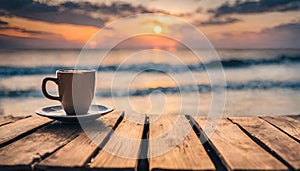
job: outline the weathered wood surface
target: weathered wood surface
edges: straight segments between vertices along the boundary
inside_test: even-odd
[[[163,115],[158,118],[155,116],[150,116],[149,119],[150,126],[149,131],[149,152],[150,150],[149,158],[150,156],[149,164],[150,170],[156,170],[154,169],[165,170],[215,170],[214,164],[213,164],[205,150],[200,141],[193,130],[189,122],[184,115]]]
[[[300,143],[300,120],[297,120],[290,117],[284,116],[273,116],[275,117],[267,116],[269,117],[265,117],[261,118],[263,119],[270,123],[274,126],[281,130],[292,137],[293,138]]]
[[[15,122],[15,121],[29,117],[31,116],[18,117],[8,116],[2,116],[4,117],[0,117],[0,126],[2,126],[9,123]]]
[[[54,170],[63,168],[72,170],[75,168],[85,167],[85,166],[99,146],[108,135],[117,122],[118,119],[121,119],[121,112],[115,112],[112,114],[106,115],[94,122],[83,124],[85,132],[81,132],[78,137],[77,137],[69,143],[47,158],[39,163],[35,166],[36,168],[49,170],[53,169]]]
[[[0,119],[0,126],[5,125],[5,124],[13,122],[13,117],[3,117],[1,118]]]
[[[91,164],[90,167],[94,169],[102,169],[107,170],[105,169],[122,170],[136,170],[138,163],[139,152],[141,144],[144,124],[145,120],[145,115],[136,115],[135,117],[141,118],[137,119],[142,123],[137,123],[131,120],[127,117],[125,117],[115,130],[110,138],[104,147],[94,159]]]
[[[57,149],[61,147],[70,141],[74,137],[77,130],[78,130],[78,126],[70,125],[63,124],[56,122],[41,129],[23,138],[0,149],[0,154],[1,158],[0,163],[0,170],[13,169],[31,169],[31,165],[35,162],[39,161],[46,157]]]
[[[259,118],[254,117],[250,118],[245,118],[229,117],[232,121],[240,126],[246,131],[260,143],[265,146],[268,150],[272,152],[280,158],[285,161],[287,165],[288,165],[294,169],[300,169],[300,143],[291,138],[286,134],[272,125],[265,121]]]
[[[30,117],[18,120],[15,122],[1,126],[0,129],[0,146],[2,146],[6,144],[7,142],[12,141],[19,136],[20,136],[27,133],[28,132],[38,128],[42,126],[51,122],[53,121],[47,118],[36,116],[33,117]]]
[[[121,118],[119,113],[112,113],[98,119],[98,122],[87,123],[84,131],[91,131],[88,137],[78,124],[66,124],[35,116],[26,118],[6,118],[0,117],[0,134],[0,170],[109,170],[217,170],[226,166],[229,170],[273,170],[300,169],[300,144],[298,140],[299,116],[259,117],[247,118],[231,117],[227,119],[222,119],[215,132],[203,146],[197,136],[204,130],[205,118],[195,118],[196,125],[194,132],[188,119],[182,115],[164,115],[160,116],[132,115],[123,114]],[[142,160],[137,159],[142,155],[149,158]],[[145,121],[151,124],[144,125]],[[142,141],[142,137],[147,138]]]
[[[227,167],[231,170],[287,170],[288,168],[257,144],[250,138],[236,125],[226,119],[221,119],[215,130],[214,134],[209,138],[211,143],[213,147],[218,153]],[[213,126],[213,122],[206,119],[206,118],[200,117],[194,118],[201,128]]]

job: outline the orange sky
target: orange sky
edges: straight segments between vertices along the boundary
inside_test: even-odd
[[[214,18],[208,9],[216,8],[222,5],[223,1],[213,1],[205,0],[198,2],[189,0],[184,3],[181,1],[176,1],[172,3],[168,0],[165,1],[156,1],[143,3],[136,1],[125,1],[134,6],[129,8],[132,8],[138,12],[142,10],[150,10],[175,15],[196,26],[200,31],[204,33],[215,46],[220,47],[252,47],[254,42],[247,44],[246,40],[258,42],[263,39],[263,43],[273,45],[272,35],[264,31],[272,29],[285,24],[300,22],[300,16],[298,11],[288,11],[284,12],[276,11],[266,12],[254,14],[231,14],[222,18]],[[53,42],[57,41],[58,48],[66,44],[71,44],[67,47],[78,46],[83,46],[101,27],[90,24],[77,24],[62,20],[55,22],[48,18],[44,20],[41,18],[35,19],[34,15],[27,17],[24,13],[24,16],[19,15],[21,10],[12,9],[8,10],[6,6],[7,13],[16,13],[16,15],[4,15],[0,16],[0,21],[3,22],[0,32],[9,42],[9,38],[18,37],[24,38],[24,42],[29,38],[48,40]],[[151,19],[141,20],[137,17],[123,23],[122,29],[112,29],[107,31],[107,40],[112,37],[116,36],[120,33],[125,34],[130,30],[143,30],[154,33],[153,29],[157,27],[161,28],[161,33],[178,34],[182,34],[182,38],[189,32],[178,32],[171,31],[176,22],[168,21],[161,19]],[[49,4],[36,2],[32,2],[32,4],[26,4],[27,6],[42,5],[52,8],[57,8],[57,10],[71,12],[94,19],[93,17],[97,17],[101,16],[101,12],[93,11],[89,13],[85,10],[86,6],[78,7],[78,9],[73,7],[67,10],[65,6],[61,7],[58,5],[67,2],[79,3],[76,1],[62,1],[56,0]],[[133,41],[132,47],[139,41],[146,46],[174,46],[174,42],[162,38],[158,42],[157,38],[152,38],[149,37]],[[123,7],[119,9],[115,7],[119,12],[114,15],[105,14],[106,18],[112,17],[103,22],[103,25],[108,25],[121,17],[116,15],[131,15],[135,12],[130,13]],[[201,25],[199,23],[211,20],[225,20],[229,18],[233,18],[239,21],[226,24],[218,24]],[[100,1],[106,4],[109,11],[109,5],[115,1]],[[101,41],[94,44],[105,43],[110,43],[102,39]],[[100,3],[99,1],[88,1],[95,4]],[[286,38],[287,37],[278,37],[279,40]],[[43,49],[48,47],[39,47]],[[277,34],[279,36],[284,34]],[[160,33],[156,33],[158,36]]]
[[[10,26],[23,28],[34,31],[40,31],[47,32],[55,34],[60,35],[65,39],[71,41],[77,41],[83,43],[88,40],[89,36],[90,37],[100,29],[92,26],[84,26],[68,24],[58,24],[46,22],[27,19],[23,18],[15,17],[0,17],[0,20],[5,21],[9,23],[11,23]],[[32,35],[27,33],[23,33],[19,31],[10,30],[8,29],[9,30],[4,30],[0,33],[4,34],[21,37],[35,37],[39,38],[44,36],[41,35]]]

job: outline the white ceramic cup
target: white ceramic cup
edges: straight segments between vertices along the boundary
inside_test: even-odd
[[[78,115],[87,114],[92,102],[94,96],[95,86],[95,74],[96,74],[95,70],[83,69],[68,69],[64,70],[57,70],[56,72],[57,78],[53,78],[49,77],[44,78],[42,84],[42,91],[45,97],[52,100],[57,100],[61,102],[63,108],[67,115]],[[56,83],[58,87],[59,96],[57,97],[51,95],[47,93],[46,87],[47,81],[52,81]]]

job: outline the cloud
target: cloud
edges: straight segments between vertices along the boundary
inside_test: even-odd
[[[236,3],[231,4],[227,2],[223,4],[219,7],[215,9],[210,9],[208,12],[212,13],[217,17],[230,14],[249,14],[258,13],[273,12],[277,12],[296,11],[300,9],[300,1],[298,0],[260,0],[256,1],[250,0],[242,1],[238,0],[234,2]]]
[[[296,36],[300,37],[300,31],[299,33],[300,27],[300,21],[295,21],[295,22],[284,24],[279,25],[270,29],[266,29],[262,30],[261,34],[268,33],[275,33],[282,32],[280,33],[287,32],[288,32]]]
[[[225,19],[217,18],[211,17],[213,18],[208,19],[210,20],[204,21],[195,21],[194,24],[198,26],[202,25],[200,26],[216,25],[223,25],[230,24],[238,22],[242,21],[241,20],[236,18],[229,17],[223,18]]]
[[[299,39],[300,41],[300,21],[294,21],[294,22],[283,24],[278,25],[272,28],[268,28],[264,29],[259,32],[251,32],[229,33],[223,33],[223,38],[219,39],[212,40],[213,44],[218,47],[235,48],[291,48],[300,48]]]
[[[31,35],[55,35],[55,34],[47,32],[39,31],[28,30],[24,28],[17,27],[5,26],[1,26],[0,24],[0,30],[11,30],[18,31],[23,33],[27,33]]]
[[[150,10],[140,5],[136,6],[134,6],[128,3],[122,2],[118,2],[118,1],[107,4],[101,3],[103,4],[93,4],[89,2],[79,2],[77,3],[69,1],[64,3],[59,5],[59,6],[63,8],[63,10],[71,10],[69,11],[76,10],[82,10],[81,13],[83,13],[87,15],[89,15],[91,11],[96,12],[97,12],[102,15],[113,15],[121,17],[131,15],[137,13],[149,13],[154,11]]]
[[[11,30],[23,33],[26,33],[33,36],[50,36],[61,37],[61,35],[56,34],[48,32],[40,31],[30,30],[23,28],[14,26],[10,26],[8,22],[0,20],[0,31],[3,30]]]
[[[90,25],[99,27],[103,26],[103,22],[105,22],[101,19],[96,19],[86,15],[80,14],[77,13],[70,9],[66,8],[64,9],[62,5],[55,6],[51,6],[43,3],[35,2],[32,0],[0,0],[2,1],[0,5],[0,10],[4,11],[5,15],[8,16],[16,16],[35,20],[39,20],[48,22],[57,23],[64,23],[82,25]]]
[[[81,48],[83,44],[79,44],[74,42],[67,41],[61,37],[59,38],[54,39],[38,38],[32,38],[17,37],[5,35],[0,34],[0,48],[39,48],[43,47],[50,48]]]
[[[272,35],[273,37],[277,37],[278,35],[282,35],[284,34],[285,36],[289,35],[293,37],[293,36],[298,37],[300,38],[300,31],[299,33],[300,27],[300,20],[298,21],[294,21],[290,23],[281,24],[271,28],[266,28],[264,29],[259,32],[241,32],[246,35],[251,35],[255,34],[263,36],[264,35]]]
[[[121,17],[131,15],[137,13],[141,13],[160,12],[162,11],[151,10],[146,8],[142,6],[135,6],[128,3],[122,2],[113,2],[109,4],[93,4],[89,2],[79,2],[77,3],[69,1],[60,4],[52,5],[44,3],[37,2],[32,0],[1,0],[0,6],[0,10],[2,13],[2,15],[11,16],[15,16],[22,17],[30,19],[43,21],[55,23],[63,23],[79,25],[86,25],[90,26],[103,27],[104,23],[108,21],[112,18]]]

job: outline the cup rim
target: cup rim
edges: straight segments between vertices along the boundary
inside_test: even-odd
[[[93,69],[78,69],[72,68],[74,69],[60,69],[56,71],[56,73],[63,74],[67,74],[82,73],[93,73],[97,70]]]

